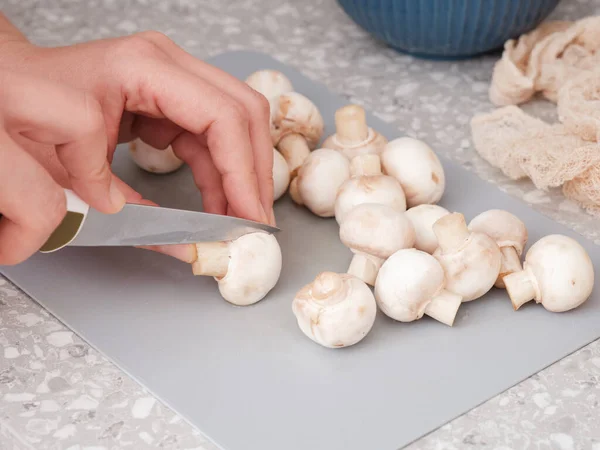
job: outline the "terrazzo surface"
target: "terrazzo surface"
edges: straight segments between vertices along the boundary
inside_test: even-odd
[[[154,29],[164,33],[200,59],[229,50],[257,50],[266,52],[328,86],[333,91],[365,107],[412,136],[426,140],[437,152],[444,154],[547,215],[600,243],[599,223],[556,191],[541,192],[526,182],[511,182],[480,159],[471,146],[468,123],[473,114],[492,108],[486,96],[492,66],[498,55],[459,62],[431,62],[400,54],[377,43],[350,21],[334,0],[245,0],[230,2],[211,0],[2,0],[2,11],[36,43],[54,46]],[[215,450],[213,444],[14,286],[0,277],[0,449],[94,449],[147,448]],[[550,449],[600,449],[600,343],[595,342],[407,447],[411,450],[482,448],[501,450]],[[600,13],[600,0],[564,0],[551,17],[573,19]],[[547,120],[554,120],[555,108],[541,101],[524,108]]]

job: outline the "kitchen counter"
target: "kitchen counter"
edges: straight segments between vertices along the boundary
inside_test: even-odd
[[[511,182],[479,158],[471,145],[468,124],[472,114],[493,108],[486,96],[495,56],[460,62],[438,62],[419,60],[395,52],[374,41],[347,18],[334,0],[242,0],[234,2],[199,0],[4,0],[2,11],[36,43],[49,47],[155,29],[164,33],[195,56],[203,58],[228,50],[250,49],[263,51],[297,68],[349,100],[363,105],[404,133],[426,140],[436,151],[450,157],[512,195],[521,198],[536,209],[599,243],[600,229],[597,222],[556,191],[540,192],[527,182]],[[217,449],[206,438],[23,293],[0,276],[0,449],[112,449],[116,448]],[[595,342],[412,444],[409,449],[453,449],[479,447],[498,449],[600,449],[600,342]],[[600,12],[599,0],[564,0],[552,17],[574,19]],[[552,121],[555,109],[542,102],[524,108]]]

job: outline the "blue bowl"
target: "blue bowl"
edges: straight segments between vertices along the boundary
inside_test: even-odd
[[[338,0],[339,4],[355,22],[375,37],[402,52],[425,58],[446,59],[466,58],[501,48],[506,40],[516,37],[531,30],[541,23],[556,7],[560,0]]]

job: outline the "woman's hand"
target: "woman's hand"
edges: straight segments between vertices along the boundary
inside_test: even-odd
[[[191,56],[161,33],[147,32],[127,37],[97,41],[59,48],[43,48],[35,46],[16,33],[1,35],[2,25],[0,15],[0,66],[57,82],[82,90],[100,105],[107,136],[107,158],[111,161],[117,143],[130,141],[138,137],[158,149],[171,145],[176,155],[191,167],[196,183],[202,193],[206,212],[233,215],[257,221],[274,223],[273,209],[272,150],[269,127],[269,104],[264,97],[236,78]]]

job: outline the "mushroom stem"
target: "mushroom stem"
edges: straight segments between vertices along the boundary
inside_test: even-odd
[[[519,309],[523,305],[536,297],[536,287],[532,278],[528,270],[522,270],[505,276],[503,280],[515,311]]]
[[[440,322],[452,327],[463,298],[461,296],[450,292],[444,289],[440,294],[433,298],[426,308],[425,310],[425,314]]]
[[[438,219],[433,225],[433,230],[438,240],[439,246],[442,252],[447,253],[451,253],[459,250],[466,242],[470,235],[464,216],[459,213],[452,213]]]
[[[518,253],[515,248],[510,246],[500,248],[502,255],[502,261],[500,273],[496,282],[495,285],[498,288],[504,288],[505,286],[503,279],[507,276],[515,272],[518,272],[522,270],[522,266],[520,258]]]
[[[312,288],[312,295],[315,300],[330,305],[337,303],[345,299],[346,293],[344,282],[340,274],[332,272],[322,272],[314,280]]]
[[[210,276],[218,278],[224,277],[228,271],[230,258],[229,245],[227,242],[201,242],[203,243],[195,243],[197,255],[196,261],[192,263],[192,270],[194,275],[199,275]]]
[[[378,272],[385,260],[381,258],[363,253],[356,253],[353,257],[347,272],[349,274],[355,276],[364,282],[369,285],[374,286]]]
[[[294,177],[290,183],[289,188],[289,194],[293,201],[297,204],[301,206],[304,204],[298,188],[298,177]]]
[[[310,149],[306,140],[301,134],[292,133],[283,137],[278,144],[278,148],[288,164],[291,174],[291,178],[295,177],[298,169],[303,163],[310,153]]]
[[[352,177],[367,176],[373,176],[382,175],[381,164],[379,156],[375,154],[365,154],[356,156],[351,160],[350,165],[350,172]]]
[[[348,145],[359,143],[365,141],[368,137],[369,133],[369,129],[366,122],[366,117],[364,109],[357,105],[347,105],[337,110],[335,114],[336,136],[339,142]]]

